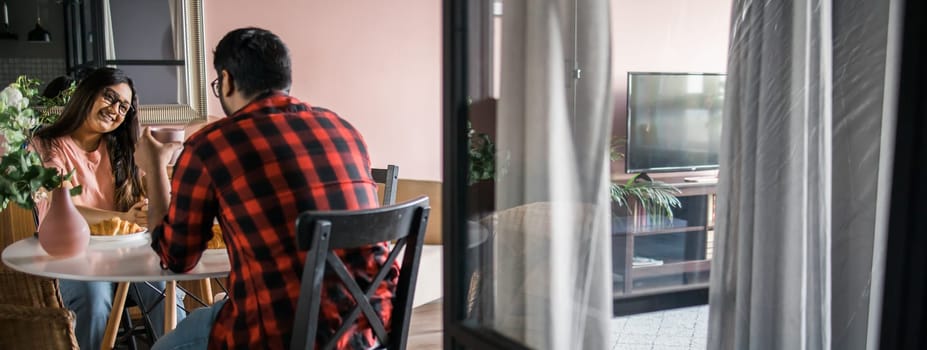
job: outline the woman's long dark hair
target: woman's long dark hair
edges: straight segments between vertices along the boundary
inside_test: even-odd
[[[73,94],[56,122],[37,131],[35,135],[45,153],[41,158],[46,159],[53,139],[70,135],[81,127],[92,111],[94,104],[100,97],[105,88],[122,83],[128,84],[132,92],[131,105],[121,125],[113,131],[103,135],[102,142],[106,145],[115,179],[115,193],[114,202],[117,210],[125,211],[140,200],[145,194],[134,158],[135,145],[139,134],[138,101],[133,81],[121,70],[112,68],[101,68],[92,72],[79,82]]]

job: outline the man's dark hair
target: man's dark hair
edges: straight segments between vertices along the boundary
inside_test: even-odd
[[[273,90],[288,90],[291,84],[291,63],[287,47],[276,35],[269,31],[259,28],[249,27],[234,30],[225,35],[217,45],[214,51],[214,68],[220,77],[222,70],[226,70],[230,75],[237,89],[246,97]]]

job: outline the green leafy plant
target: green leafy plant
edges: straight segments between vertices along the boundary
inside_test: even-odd
[[[625,142],[625,138],[616,137],[612,137],[610,144],[610,161],[616,161],[624,158],[624,153],[618,151],[620,145],[621,145]]]
[[[610,195],[613,201],[619,205],[628,207],[635,203],[642,210],[647,219],[647,224],[651,226],[659,226],[665,221],[673,218],[673,213],[672,209],[681,207],[681,203],[677,197],[681,192],[675,187],[664,182],[641,179],[641,174],[637,174],[625,183],[612,183],[610,187]]]
[[[57,96],[51,97],[46,97],[39,94],[38,89],[42,84],[39,80],[29,78],[26,76],[19,76],[15,83],[23,94],[29,96],[30,106],[33,107],[36,113],[36,121],[37,125],[45,125],[50,124],[57,120],[60,115],[56,112],[61,108],[55,108],[65,106],[76,89],[76,82],[72,81],[67,88],[63,89]]]
[[[55,121],[59,117],[49,108],[45,108],[40,112],[36,112],[36,107],[47,107],[55,103],[65,103],[73,90],[73,86],[60,95],[52,99],[47,99],[37,95],[40,82],[21,75],[18,79],[0,92],[0,134],[4,138],[2,146],[3,153],[0,159],[0,210],[5,209],[11,202],[28,209],[34,208],[36,201],[42,199],[47,191],[60,187],[64,181],[68,181],[73,175],[73,170],[66,174],[61,175],[57,169],[44,167],[38,154],[26,147],[27,142],[31,139],[35,130],[41,125]],[[70,189],[72,195],[80,193],[80,186]]]
[[[675,186],[659,181],[655,181],[640,173],[633,176],[624,183],[613,182],[610,186],[610,198],[620,206],[642,210],[637,214],[645,216],[645,224],[654,227],[659,227],[673,218],[673,208],[680,208],[681,204],[677,197],[681,192]],[[610,141],[610,157],[612,161],[623,159],[625,155],[618,151],[618,146],[624,143],[624,139],[615,137]]]
[[[469,162],[468,181],[469,185],[485,180],[494,179],[496,174],[495,157],[495,146],[487,134],[483,133],[477,133],[468,122],[468,145]]]

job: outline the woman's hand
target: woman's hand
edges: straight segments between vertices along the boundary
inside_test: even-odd
[[[138,141],[134,155],[137,166],[147,174],[151,174],[157,171],[166,171],[166,167],[170,160],[174,151],[182,147],[181,142],[170,142],[164,143],[160,142],[153,137],[149,127],[145,127]]]
[[[122,218],[124,220],[129,221],[144,227],[147,227],[148,223],[147,221],[148,215],[148,199],[143,199],[132,206],[127,212],[123,213]]]

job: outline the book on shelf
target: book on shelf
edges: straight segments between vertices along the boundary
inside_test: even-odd
[[[652,214],[647,211],[645,207],[636,202],[632,202],[629,209],[630,223],[630,231],[638,231],[655,230],[676,227],[680,227],[679,220],[659,214]],[[681,226],[685,226],[685,222],[683,219]]]
[[[634,267],[657,266],[659,266],[664,264],[663,260],[637,256],[632,257],[632,266]]]

